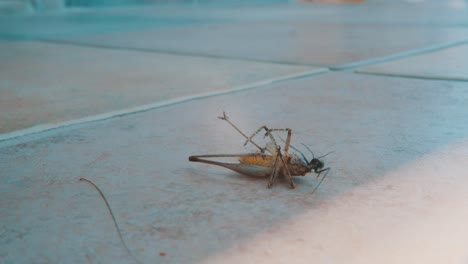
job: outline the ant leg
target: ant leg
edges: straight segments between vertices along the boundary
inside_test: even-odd
[[[324,179],[328,174],[330,170],[330,168],[327,168],[323,169],[318,172],[318,176],[317,176],[318,178],[320,174],[325,171],[326,172],[325,174],[314,189],[311,194],[312,195],[318,188]]]
[[[263,153],[265,150],[266,149],[262,148],[249,138],[239,129],[231,122],[225,112],[223,112],[223,116],[218,117],[218,118],[227,122],[235,129],[245,138],[247,139],[246,143],[243,145],[246,145],[249,141],[255,146]]]
[[[330,169],[330,167],[323,169],[316,172],[317,174],[317,179],[319,177],[322,172],[329,171]]]

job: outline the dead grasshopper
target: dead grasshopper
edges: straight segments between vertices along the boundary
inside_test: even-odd
[[[291,140],[292,130],[288,128],[280,129],[270,129],[265,126],[260,127],[252,136],[248,137],[229,120],[224,111],[222,116],[218,118],[227,122],[243,136],[246,140],[244,146],[250,142],[260,150],[261,152],[244,154],[222,154],[200,155],[190,156],[189,161],[206,163],[216,165],[230,169],[244,175],[260,177],[269,177],[268,188],[271,188],[278,176],[288,177],[291,188],[295,188],[295,184],[292,176],[304,176],[308,173],[313,172],[319,177],[321,173],[326,172],[319,183],[315,188],[312,193],[317,189],[331,168],[324,168],[324,162],[319,159],[323,157],[315,158],[312,152],[308,147],[304,145],[312,154],[312,158],[309,162],[304,154],[290,144]],[[269,137],[271,141],[263,149],[251,139],[263,130],[267,131],[264,135]],[[284,148],[284,152],[281,151],[281,147],[277,144],[272,132],[283,131],[287,132],[287,137]],[[203,159],[204,158],[231,158],[230,157],[239,158],[239,163],[227,163]],[[293,153],[288,153],[289,146],[301,154],[302,159],[297,155]],[[265,154],[266,150],[271,154]]]

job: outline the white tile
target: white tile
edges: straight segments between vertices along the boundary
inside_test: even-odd
[[[395,78],[335,72],[243,92],[191,101],[169,107],[72,129],[48,132],[38,139],[26,137],[17,145],[0,147],[0,229],[0,261],[7,263],[54,262],[75,262],[130,263],[131,259],[121,244],[104,202],[93,187],[78,180],[82,176],[95,182],[105,194],[132,253],[143,263],[264,263],[279,262],[310,263],[311,259],[319,263],[427,263],[462,263],[466,259],[468,203],[466,168],[468,153],[468,124],[462,121],[467,115],[468,88],[464,83]],[[218,153],[238,153],[256,151],[252,146],[243,147],[244,138],[217,116],[226,110],[232,122],[249,135],[261,125],[279,128],[293,128],[293,144],[299,148],[305,142],[317,156],[334,151],[323,160],[333,169],[315,194],[310,193],[319,181],[313,174],[296,179],[297,187],[292,191],[282,180],[269,190],[265,179],[245,177],[219,167],[188,162],[188,155]],[[261,135],[255,139],[264,142]]]
[[[468,81],[468,45],[462,45],[427,53],[413,56],[410,56],[395,60],[371,65],[358,69],[357,72],[384,75],[419,78],[451,80]]]
[[[242,61],[161,54],[155,53],[104,49],[33,42],[0,42],[0,79],[2,80],[0,94],[0,134],[42,125],[39,130],[61,123],[107,113],[120,114],[133,111],[139,111],[170,102],[175,102],[212,94],[244,89],[285,78],[321,72],[325,69],[312,67],[294,66]]]
[[[424,47],[456,42],[466,39],[468,35],[468,29],[461,28],[429,27],[402,27],[390,25],[366,25],[321,23],[313,22],[297,22],[257,22],[231,23],[185,26],[174,28],[162,28],[128,32],[117,32],[50,38],[57,41],[99,46],[149,50],[230,58],[238,58],[272,62],[315,65],[324,65],[339,68],[346,67],[350,64],[356,65],[377,59],[412,50],[417,50]]]

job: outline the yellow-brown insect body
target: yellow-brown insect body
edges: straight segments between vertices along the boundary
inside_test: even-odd
[[[223,154],[205,155],[189,156],[189,161],[200,162],[224,167],[244,175],[258,177],[270,177],[275,167],[278,169],[278,176],[287,176],[288,172],[289,172],[291,176],[303,176],[312,171],[311,168],[305,163],[295,154],[290,154],[287,156],[282,156],[284,163],[278,159],[276,155],[270,155],[262,153],[251,153],[247,154]],[[229,158],[232,157],[237,157],[240,163],[229,163],[203,159],[206,158]],[[276,159],[276,165],[274,164]]]
[[[239,158],[239,162],[242,164],[254,165],[272,167],[274,164],[274,160],[273,156],[264,154],[262,153],[254,153],[248,156],[243,156]]]
[[[295,154],[290,154],[286,156],[283,156],[284,164],[280,161],[278,165],[280,169],[279,174],[282,176],[286,176],[286,168],[283,167],[287,165],[287,169],[292,176],[303,176],[310,172],[311,172],[311,168],[305,163]],[[275,167],[275,162],[276,156],[259,153],[252,153],[252,154],[244,156],[239,157],[240,164],[260,166],[269,167]]]

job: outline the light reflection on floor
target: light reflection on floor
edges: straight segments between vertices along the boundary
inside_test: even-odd
[[[292,216],[290,220],[267,227],[265,231],[237,243],[230,248],[207,258],[200,263],[273,263],[302,263],[460,263],[466,263],[468,259],[468,226],[466,222],[468,218],[468,173],[466,169],[468,162],[468,140],[464,140],[438,150],[421,158],[396,168],[379,179],[354,189],[299,215]]]

